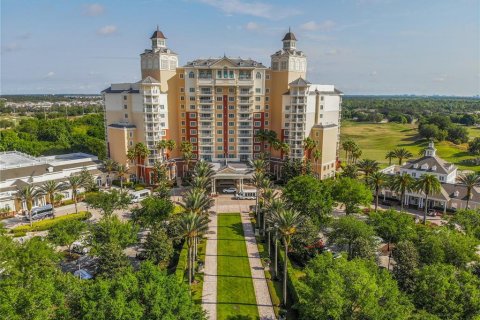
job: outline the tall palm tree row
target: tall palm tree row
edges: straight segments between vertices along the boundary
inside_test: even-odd
[[[51,180],[44,182],[40,187],[40,189],[41,193],[42,193],[48,197],[48,201],[52,206],[53,217],[55,217],[55,197],[57,193],[63,190],[64,190],[65,186],[63,183],[57,182],[53,180]]]
[[[473,188],[480,186],[480,176],[474,173],[469,173],[471,174],[466,174],[460,175],[458,179],[460,183],[461,183],[466,186],[467,190],[467,196],[466,207],[468,210],[469,206],[469,202],[472,196],[472,192]]]
[[[34,186],[29,184],[20,189],[18,189],[17,194],[18,199],[19,199],[24,202],[28,212],[30,222],[30,226],[34,225],[33,224],[32,219],[31,212],[35,199],[40,196],[43,195],[41,190],[38,188]]]
[[[414,189],[425,194],[423,224],[426,224],[426,219],[428,208],[428,197],[433,194],[440,192],[441,188],[441,183],[435,175],[431,174],[424,174],[415,182]]]
[[[207,216],[195,214],[194,212],[187,212],[182,215],[180,222],[180,227],[182,238],[184,238],[187,244],[188,252],[188,261],[187,265],[188,279],[190,285],[194,276],[194,263],[196,255],[195,250],[195,245],[198,238],[202,236],[207,232],[209,220]]]
[[[285,306],[287,303],[287,288],[288,266],[288,252],[291,241],[292,236],[296,234],[304,220],[303,216],[299,212],[292,210],[287,209],[283,209],[278,211],[272,212],[269,218],[271,225],[273,225],[282,240],[284,246],[283,281],[283,305]]]
[[[407,173],[404,173],[399,175],[395,175],[391,177],[389,182],[389,186],[392,190],[393,191],[397,193],[400,193],[401,211],[404,209],[405,197],[406,192],[412,191],[414,188],[415,180],[411,175]]]
[[[190,163],[193,159],[194,156],[193,151],[193,146],[191,142],[187,141],[182,141],[180,145],[179,149],[182,154],[183,160],[184,160],[184,164],[182,172],[183,172],[183,177],[190,169]]]
[[[127,152],[127,157],[131,163],[136,164],[138,168],[138,166],[140,166],[139,170],[140,174],[140,180],[145,183],[145,168],[144,164],[146,159],[150,154],[150,151],[146,145],[142,143],[137,143],[134,147],[130,148]]]
[[[190,211],[202,215],[208,215],[208,212],[213,205],[214,204],[214,200],[206,194],[204,190],[196,188],[192,188],[185,193],[183,197],[183,202],[182,206],[186,211]]]

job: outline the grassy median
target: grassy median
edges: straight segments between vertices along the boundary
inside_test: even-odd
[[[218,275],[217,290],[217,319],[240,319],[244,320],[253,319],[258,319],[258,312],[253,284],[240,214],[223,213],[218,215],[218,244],[217,253],[218,257],[217,270]]]

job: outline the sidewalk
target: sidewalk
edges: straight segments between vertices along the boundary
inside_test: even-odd
[[[259,316],[261,320],[265,320],[276,319],[267,283],[265,277],[264,268],[262,265],[253,229],[250,220],[248,212],[242,211],[241,214],[242,222],[249,260],[257,304]]]
[[[217,214],[215,213],[210,216],[209,229],[207,236],[207,239],[205,256],[204,279],[202,295],[202,307],[207,313],[208,319],[213,320],[217,320],[216,306],[217,308]]]

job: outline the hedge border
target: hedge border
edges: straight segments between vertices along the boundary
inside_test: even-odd
[[[188,248],[186,241],[183,242],[182,248],[180,252],[177,265],[175,271],[175,275],[179,281],[184,281],[186,268],[187,268],[187,264]]]
[[[93,215],[89,212],[85,211],[82,211],[77,214],[71,214],[57,217],[53,219],[47,219],[39,221],[34,222],[31,227],[29,224],[16,227],[11,229],[10,233],[13,233],[14,237],[24,236],[28,232],[40,231],[44,231],[48,230],[52,228],[59,223],[63,221],[74,220],[81,220],[81,221],[90,219]]]

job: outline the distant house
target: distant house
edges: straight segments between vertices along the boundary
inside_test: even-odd
[[[417,179],[426,173],[435,175],[441,183],[441,193],[429,195],[429,200],[428,207],[440,209],[444,211],[449,210],[454,211],[458,209],[466,208],[467,198],[467,187],[461,184],[457,184],[458,168],[454,165],[445,161],[437,156],[433,141],[424,151],[424,156],[418,159],[408,161],[401,166],[393,165],[381,171],[391,175],[406,173]],[[422,192],[408,191],[403,200],[405,206],[415,206],[419,209],[425,208],[424,200],[425,196]],[[469,209],[480,208],[480,188],[474,188],[469,203]],[[385,197],[395,198],[399,199],[400,195],[386,188],[383,191]]]
[[[19,200],[17,196],[18,190],[29,184],[36,186],[40,185],[46,181],[53,180],[60,182],[64,182],[70,175],[79,173],[85,169],[92,174],[98,186],[102,186],[107,182],[110,184],[108,176],[101,171],[102,164],[98,157],[89,154],[81,153],[73,153],[53,156],[33,157],[17,151],[0,152],[0,209],[6,209],[12,211],[20,212],[27,209],[24,201]],[[33,207],[42,206],[46,204],[46,200],[45,196],[39,196],[34,201]],[[66,189],[58,193],[63,194],[63,199],[72,199],[72,190]]]

